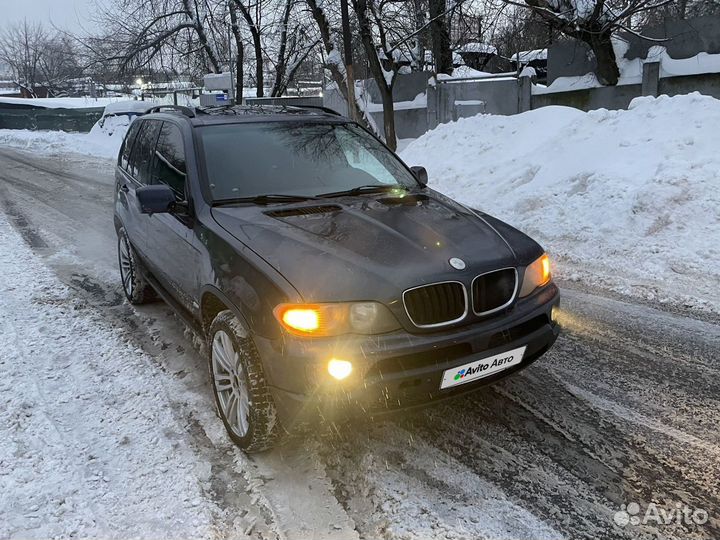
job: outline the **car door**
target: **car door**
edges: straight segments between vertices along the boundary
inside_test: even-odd
[[[140,185],[130,173],[133,161],[133,151],[138,144],[139,136],[143,128],[143,122],[134,122],[130,126],[119,155],[118,166],[116,170],[116,211],[133,245],[139,251],[143,251],[145,229],[144,224],[145,218],[140,212],[136,194],[136,190]]]
[[[194,246],[194,219],[185,213],[175,212],[153,214],[148,221],[148,232],[147,236],[154,265],[157,269],[156,276],[162,281],[162,285],[187,309],[192,312],[198,309],[198,278],[199,252]],[[172,189],[179,203],[188,204],[188,182],[183,133],[178,125],[165,121],[162,126],[154,152],[150,170],[150,184],[166,184]]]
[[[118,190],[122,192],[127,203],[126,208],[127,218],[123,223],[134,247],[146,258],[147,252],[146,234],[148,217],[140,212],[140,208],[137,200],[136,193],[137,188],[147,185],[148,181],[149,169],[153,155],[154,148],[161,128],[161,122],[150,120],[144,120],[131,125],[131,129],[137,129],[131,146],[126,154],[124,149],[121,159],[121,179],[118,183]],[[136,124],[137,128],[132,128]]]

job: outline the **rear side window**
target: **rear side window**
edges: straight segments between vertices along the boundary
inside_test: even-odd
[[[150,168],[154,155],[155,149],[161,126],[161,121],[145,120],[142,124],[138,133],[137,138],[132,150],[129,161],[128,172],[140,183],[144,185],[151,183],[150,174]]]
[[[152,171],[152,183],[157,184],[162,183],[171,187],[179,200],[185,200],[185,188],[186,168],[183,138],[180,128],[168,122],[164,122],[159,137],[156,148]]]
[[[128,132],[124,141],[122,149],[120,155],[120,165],[123,169],[128,170],[128,164],[133,146],[140,126],[140,122],[133,122],[130,126]]]

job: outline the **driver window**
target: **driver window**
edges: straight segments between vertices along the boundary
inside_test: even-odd
[[[180,128],[168,122],[164,122],[159,137],[155,152],[152,184],[165,184],[171,187],[179,201],[186,199],[186,167],[183,137]]]

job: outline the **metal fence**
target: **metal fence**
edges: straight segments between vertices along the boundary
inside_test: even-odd
[[[100,107],[73,109],[58,108],[52,109],[32,108],[23,105],[17,106],[6,104],[0,104],[0,129],[13,129],[46,130],[73,132],[89,132],[94,124],[100,119],[105,107]]]

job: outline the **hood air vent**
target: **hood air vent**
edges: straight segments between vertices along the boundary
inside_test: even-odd
[[[323,214],[337,212],[341,210],[340,206],[332,205],[324,205],[322,206],[307,206],[291,208],[268,212],[266,212],[266,215],[277,218],[284,218],[296,216],[303,216]]]

